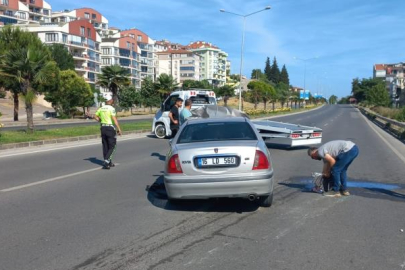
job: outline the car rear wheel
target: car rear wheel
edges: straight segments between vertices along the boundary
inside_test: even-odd
[[[166,136],[166,129],[165,125],[160,123],[161,124],[156,125],[155,129],[155,133],[154,131],[156,137],[160,139],[164,139]]]
[[[272,194],[266,196],[262,196],[257,200],[257,204],[261,207],[270,207],[272,205],[273,199],[273,193],[270,193]]]

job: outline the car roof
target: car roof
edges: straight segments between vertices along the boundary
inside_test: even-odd
[[[196,124],[206,123],[225,122],[247,122],[248,120],[248,119],[244,117],[226,116],[228,117],[206,118],[194,118],[192,117],[187,120],[187,125]]]

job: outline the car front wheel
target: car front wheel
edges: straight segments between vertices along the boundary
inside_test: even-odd
[[[156,137],[160,139],[164,139],[166,136],[166,128],[163,123],[162,125],[161,123],[159,124],[155,127],[155,132],[154,132]]]

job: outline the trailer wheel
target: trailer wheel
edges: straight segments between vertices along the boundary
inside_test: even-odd
[[[261,207],[270,207],[272,205],[273,199],[273,193],[269,194],[271,195],[261,196],[257,201],[258,205]]]
[[[157,126],[156,124],[155,130],[154,132],[156,137],[160,139],[164,139],[166,136],[166,128],[164,124],[160,123]]]

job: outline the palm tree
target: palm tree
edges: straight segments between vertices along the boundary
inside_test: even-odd
[[[131,82],[129,77],[130,77],[129,71],[126,69],[118,65],[114,65],[110,66],[107,66],[102,68],[101,73],[98,77],[97,84],[105,88],[109,89],[112,93],[115,104],[117,104],[118,98],[118,93],[120,89],[126,86],[129,86]]]
[[[156,81],[155,86],[159,93],[164,97],[168,96],[171,92],[172,92],[178,87],[178,83],[175,80],[172,75],[168,75],[164,73],[157,78],[157,83]]]
[[[8,51],[12,51],[16,49],[24,47],[25,48],[31,45],[35,44],[39,46],[42,44],[41,39],[35,38],[33,34],[26,31],[24,31],[17,27],[12,27],[8,25],[3,28],[0,32],[0,54],[4,56]],[[13,78],[6,76],[2,76],[0,79],[0,86],[11,92],[13,97],[14,105],[14,121],[18,121],[19,113],[19,106],[20,86],[18,82]]]
[[[34,44],[27,47],[23,47],[7,52],[0,60],[0,75],[12,78],[17,82],[20,88],[20,92],[24,99],[27,116],[27,124],[28,132],[32,133],[34,128],[33,119],[33,102],[38,94],[47,88],[57,83],[59,69],[57,68],[56,64],[52,59],[49,50],[45,45],[32,43]]]

